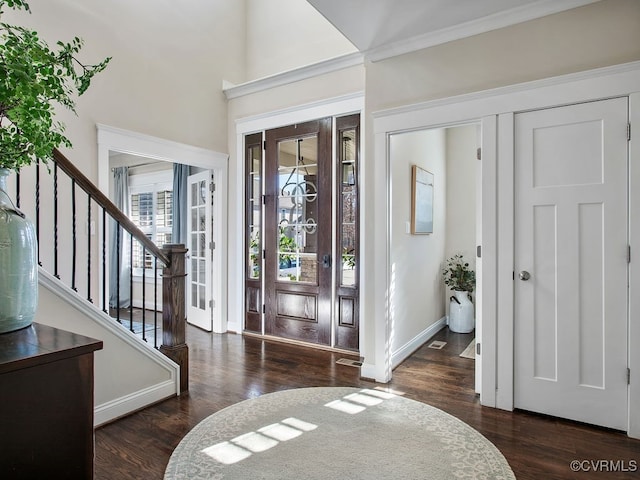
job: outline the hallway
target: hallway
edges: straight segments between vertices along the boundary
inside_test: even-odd
[[[96,480],[161,479],[172,451],[186,433],[200,421],[214,412],[245,399],[284,389],[317,386],[350,386],[373,388],[383,386],[359,378],[359,369],[335,363],[345,355],[231,334],[214,335],[188,325],[187,332],[190,360],[190,390],[188,394],[170,399],[96,430],[96,457],[95,476]],[[430,404],[459,418],[478,430],[498,447],[507,459],[519,480],[544,479],[633,478],[637,473],[570,472],[571,460],[640,460],[640,441],[629,439],[626,434],[523,412],[511,412],[481,407],[473,389],[474,380],[473,361],[459,356],[473,338],[473,334],[455,334],[445,328],[395,370],[392,382],[387,387],[410,398]],[[434,339],[448,343],[440,350],[427,347]]]

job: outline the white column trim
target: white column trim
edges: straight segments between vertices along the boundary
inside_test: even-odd
[[[634,438],[640,438],[640,297],[636,294],[638,290],[640,271],[640,137],[640,92],[630,94],[630,110],[631,140],[629,144],[629,204],[631,260],[629,267],[629,295],[630,299],[629,312],[629,341],[628,348],[629,356],[630,380],[628,402],[629,412],[628,435]]]

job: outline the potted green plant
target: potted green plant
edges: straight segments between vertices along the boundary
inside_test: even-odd
[[[454,291],[469,292],[469,293],[473,292],[475,285],[475,272],[470,269],[468,261],[467,263],[461,254],[457,254],[447,259],[445,268],[443,271],[444,280],[445,284]]]
[[[468,262],[466,262],[461,254],[457,254],[447,259],[443,273],[445,284],[454,291],[454,295],[450,297],[449,314],[449,327],[451,331],[458,333],[468,333],[472,331],[474,327],[474,309],[470,297],[470,293],[475,289],[475,272],[471,270]]]
[[[93,76],[106,68],[110,57],[95,65],[87,65],[79,61],[77,55],[84,43],[77,36],[69,42],[57,41],[55,51],[35,31],[0,21],[0,243],[4,248],[0,249],[0,333],[16,330],[30,325],[37,307],[37,275],[36,240],[33,225],[15,208],[6,192],[6,178],[11,171],[16,171],[39,160],[45,163],[52,158],[54,148],[62,146],[71,147],[71,143],[64,135],[64,125],[54,119],[54,107],[59,104],[75,113],[74,96],[83,94],[89,86]],[[0,20],[6,7],[30,13],[29,4],[23,0],[0,0]]]

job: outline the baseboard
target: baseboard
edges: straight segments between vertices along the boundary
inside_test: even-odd
[[[388,383],[391,379],[392,374],[391,371],[399,365],[414,352],[435,335],[439,331],[446,326],[446,315],[427,328],[396,351],[391,354],[391,369],[384,366],[365,362],[360,368],[361,373],[360,377],[364,379],[370,379],[380,383]]]
[[[154,385],[150,387],[96,406],[94,410],[94,426],[97,427],[113,421],[124,416],[170,397],[175,396],[175,383],[172,379],[168,381]]]
[[[428,327],[423,331],[396,351],[392,352],[391,361],[391,366],[393,370],[395,368],[431,338],[446,325],[446,317],[442,317],[441,319]]]
[[[381,379],[376,379],[376,366],[373,364],[362,363],[364,364],[360,368],[360,376],[362,379],[371,380],[375,381],[379,383],[388,383],[386,382],[382,382]]]
[[[233,322],[229,321],[227,324],[227,332],[239,334],[244,332],[243,331],[242,324],[239,322]]]

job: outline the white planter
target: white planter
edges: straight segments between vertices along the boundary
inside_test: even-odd
[[[474,316],[474,308],[472,303],[469,298],[467,291],[455,291],[454,294],[455,297],[451,297],[450,303],[449,324],[449,328],[452,332],[459,333],[469,333],[473,330],[475,325]]]

